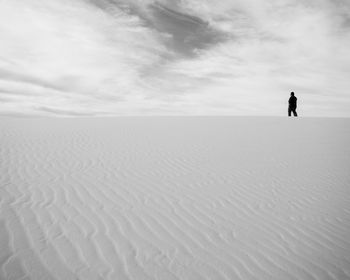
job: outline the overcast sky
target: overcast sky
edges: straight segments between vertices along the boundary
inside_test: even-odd
[[[0,0],[0,114],[49,115],[213,115],[286,115],[289,93],[293,90],[298,98],[299,114],[306,116],[350,116],[350,0],[158,0]]]

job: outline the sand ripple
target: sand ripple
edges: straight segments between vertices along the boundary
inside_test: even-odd
[[[273,118],[144,118],[94,119],[40,119],[24,120],[4,118],[0,121],[0,279],[83,279],[136,279],[216,279],[277,279],[350,279],[350,140],[350,122],[346,120],[307,119],[293,120]]]

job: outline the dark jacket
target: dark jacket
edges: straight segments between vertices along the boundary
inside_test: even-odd
[[[291,96],[289,99],[289,107],[292,108],[297,108],[297,98],[295,96]]]

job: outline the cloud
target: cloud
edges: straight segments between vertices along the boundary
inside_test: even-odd
[[[350,42],[350,3],[346,0],[309,0],[302,2],[294,0],[274,0],[266,2],[254,0],[225,0],[217,2],[209,0],[78,0],[73,2],[66,0],[37,0],[27,1],[0,1],[0,111],[6,112],[31,114],[86,115],[201,114],[262,114],[285,115],[285,104],[290,91],[295,91],[302,105],[300,109],[305,115],[350,116],[350,112],[344,104],[350,105],[349,87],[350,55],[347,49]]]
[[[132,91],[138,91],[138,80],[143,70],[157,63],[165,49],[158,42],[158,34],[142,26],[138,18],[129,16],[118,10],[112,15],[101,12],[82,1],[75,1],[75,5],[68,1],[43,1],[37,0],[25,2],[15,1],[1,1],[1,20],[0,31],[2,43],[0,47],[2,58],[9,60],[0,64],[1,79],[16,82],[25,93],[33,85],[42,87],[48,90],[37,101],[39,106],[48,106],[55,103],[55,96],[61,94],[50,90],[58,90],[70,93],[72,99],[84,93],[87,100],[100,95],[113,93],[119,96],[127,95]],[[49,95],[53,95],[53,99],[48,99]],[[64,107],[72,104],[60,104]]]
[[[66,110],[60,109],[56,109],[49,107],[38,107],[35,109],[41,112],[52,114],[54,116],[90,116],[95,116],[96,114],[89,112],[81,112]]]
[[[288,91],[294,90],[303,94],[300,99],[305,95],[310,113],[315,115],[330,114],[330,109],[326,113],[312,108],[312,103],[316,103],[320,100],[329,105],[329,97],[332,95],[334,114],[349,114],[346,110],[340,109],[338,96],[347,96],[341,102],[349,102],[349,96],[347,92],[350,84],[347,77],[349,71],[344,69],[350,65],[346,46],[350,43],[349,36],[344,34],[343,18],[339,19],[334,14],[343,7],[334,7],[328,2],[323,5],[301,5],[291,1],[285,1],[285,5],[262,6],[252,10],[252,1],[246,5],[222,5],[213,10],[204,5],[207,1],[202,2],[203,11],[203,18],[207,18],[214,26],[220,25],[230,19],[223,29],[231,30],[232,40],[221,43],[207,50],[200,51],[197,59],[187,60],[183,59],[174,63],[171,71],[181,76],[185,79],[194,79],[205,81],[199,90],[198,102],[205,100],[218,101],[233,106],[238,104],[240,112],[255,114],[283,114],[285,109],[284,104]],[[262,2],[255,1],[257,6]],[[312,98],[306,97],[313,94]]]

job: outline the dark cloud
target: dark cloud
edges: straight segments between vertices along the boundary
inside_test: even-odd
[[[158,3],[157,3],[150,6],[153,14],[153,26],[160,32],[165,33],[170,35],[166,43],[173,51],[188,56],[196,55],[197,51],[203,49],[210,48],[211,46],[227,39],[226,35],[223,32],[213,29],[208,23],[197,17],[176,11]]]
[[[180,11],[159,2],[155,1],[153,3],[146,5],[147,9],[146,11],[141,9],[138,5],[134,5],[132,1],[128,2],[121,0],[103,0],[99,1],[93,0],[87,0],[91,3],[100,8],[104,11],[113,15],[116,9],[119,9],[130,15],[138,17],[140,19],[140,23],[149,28],[158,32],[163,41],[164,45],[173,53],[184,56],[195,56],[198,50],[210,48],[212,46],[228,39],[225,33],[210,26],[209,23],[196,16],[191,15]]]

